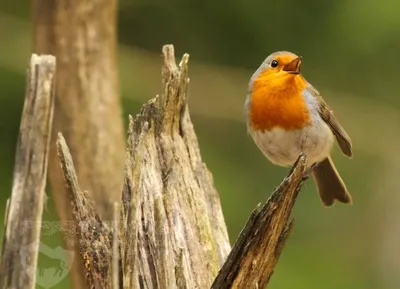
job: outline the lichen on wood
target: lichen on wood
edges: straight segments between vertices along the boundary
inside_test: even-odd
[[[76,235],[74,239],[78,243],[79,251],[79,256],[84,267],[86,280],[91,288],[111,288],[112,276],[112,248],[113,238],[111,229],[107,223],[102,221],[99,215],[96,211],[93,201],[89,197],[87,192],[83,191],[80,187],[70,152],[63,136],[59,133],[57,141],[57,149],[65,184],[71,204],[75,227],[73,230]]]
[[[162,94],[146,103],[135,119],[130,118],[128,137],[128,151],[126,159],[121,225],[124,232],[122,242],[122,256],[124,288],[138,288],[142,286],[146,288],[205,288],[209,287],[230,250],[230,245],[218,195],[214,187],[212,177],[201,158],[197,140],[190,118],[187,103],[189,78],[188,73],[188,54],[184,55],[178,67],[176,64],[172,45],[163,46],[164,64],[162,72],[163,85]]]

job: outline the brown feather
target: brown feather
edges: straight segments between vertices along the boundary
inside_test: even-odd
[[[309,85],[308,89],[309,89],[311,94],[316,97],[319,105],[319,113],[322,119],[328,124],[332,131],[338,143],[341,150],[344,154],[350,158],[353,156],[352,149],[352,142],[350,138],[335,116],[333,112],[327,104],[323,99],[319,93],[313,86]]]
[[[324,205],[327,206],[332,206],[336,200],[343,203],[352,204],[352,198],[339,174],[336,169],[332,160],[329,156],[315,167],[312,173],[317,187],[317,190]]]

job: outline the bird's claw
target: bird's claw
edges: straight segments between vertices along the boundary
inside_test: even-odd
[[[315,167],[319,164],[315,163],[313,164],[305,170],[303,178],[306,179],[308,179],[311,175],[311,174],[315,168]]]

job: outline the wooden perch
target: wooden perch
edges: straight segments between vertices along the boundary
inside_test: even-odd
[[[5,219],[5,233],[3,243],[0,272],[0,288],[36,288],[36,274],[39,246],[40,232],[43,208],[46,197],[45,193],[48,157],[53,115],[54,99],[54,88],[56,64],[55,57],[49,55],[41,56],[33,54],[31,59],[27,77],[27,88],[22,116],[18,141],[17,145],[11,197],[8,202]]]
[[[253,212],[235,244],[224,265],[220,271],[212,286],[213,289],[226,288],[265,288],[268,283],[283,249],[284,244],[288,237],[293,227],[293,220],[289,220],[292,209],[302,184],[306,178],[305,169],[306,159],[305,155],[301,155],[288,175],[277,189],[273,193],[270,199],[266,202],[261,209],[259,205]]]
[[[161,95],[149,101],[135,118],[129,117],[128,146],[125,162],[125,176],[119,215],[115,211],[118,206],[114,204],[114,220],[112,227],[102,221],[95,209],[89,195],[81,190],[68,148],[63,137],[59,134],[57,143],[58,155],[73,210],[74,219],[77,225],[76,236],[79,246],[79,252],[85,272],[86,280],[90,288],[230,288],[264,288],[268,283],[293,224],[289,219],[297,195],[305,178],[306,157],[301,155],[289,174],[262,208],[258,207],[253,213],[230,254],[230,246],[218,195],[214,187],[212,177],[201,158],[197,140],[190,118],[187,102],[188,76],[188,55],[184,55],[178,67],[175,62],[173,46],[166,44],[163,48],[164,64],[162,72],[163,87]]]

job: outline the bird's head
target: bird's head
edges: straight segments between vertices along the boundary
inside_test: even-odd
[[[266,84],[271,87],[283,87],[287,84],[293,83],[296,79],[300,80],[302,78],[300,74],[300,70],[302,61],[302,57],[286,51],[279,51],[272,54],[268,56],[257,70],[253,75],[250,82],[250,91],[256,86],[260,85],[264,86]]]

